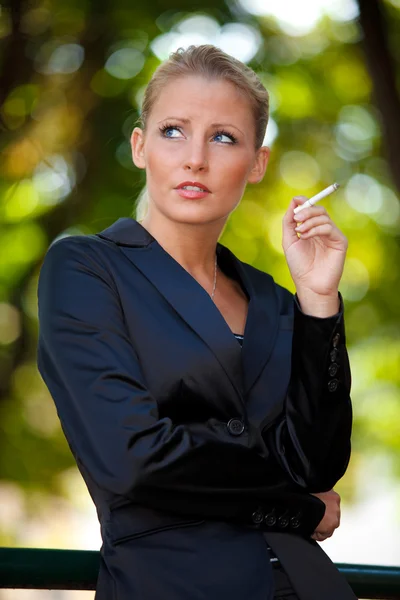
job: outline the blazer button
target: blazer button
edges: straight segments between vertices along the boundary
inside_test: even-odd
[[[337,389],[339,381],[336,379],[331,379],[328,384],[328,388],[329,392],[335,392]]]
[[[301,524],[300,520],[296,517],[292,517],[290,520],[290,524],[293,529],[297,529],[300,525]]]
[[[273,527],[276,523],[276,518],[274,514],[275,513],[270,513],[266,515],[264,519],[265,525],[268,527]]]
[[[337,347],[340,339],[340,334],[338,333],[337,332],[333,338],[332,343],[335,349]]]
[[[332,377],[333,377],[337,374],[338,370],[339,367],[337,363],[333,363],[329,366],[328,371],[329,375]]]
[[[278,523],[279,527],[284,528],[286,528],[289,524],[289,520],[287,517],[283,516],[279,518]]]
[[[330,358],[332,363],[336,362],[336,361],[338,357],[338,351],[335,347],[330,353]]]
[[[261,524],[264,518],[264,516],[263,512],[259,509],[258,509],[252,513],[252,519],[253,523],[257,524],[257,525]]]
[[[232,418],[227,424],[227,427],[230,434],[234,436],[238,436],[242,434],[246,428],[241,420],[236,418]]]

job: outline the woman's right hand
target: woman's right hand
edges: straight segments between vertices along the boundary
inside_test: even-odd
[[[339,527],[340,523],[341,510],[340,509],[340,495],[332,489],[327,492],[312,494],[324,502],[326,506],[325,515],[319,524],[311,537],[315,540],[321,542],[333,535],[335,529]]]

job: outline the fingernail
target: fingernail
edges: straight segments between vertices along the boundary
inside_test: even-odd
[[[296,228],[295,226],[295,231],[302,231],[303,229],[303,224],[301,223],[300,222]]]

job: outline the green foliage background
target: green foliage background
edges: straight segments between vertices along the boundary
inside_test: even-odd
[[[360,476],[368,477],[368,464],[372,456],[385,456],[395,477],[399,477],[400,360],[399,264],[400,202],[383,150],[382,116],[375,104],[363,49],[363,33],[357,18],[338,22],[325,15],[309,33],[293,36],[284,31],[274,18],[251,15],[242,5],[215,0],[196,2],[175,1],[172,9],[166,0],[130,3],[123,0],[37,0],[33,2],[17,2],[0,13],[0,38],[3,44],[0,77],[1,158],[0,173],[0,490],[20,489],[33,513],[46,498],[65,495],[65,480],[59,475],[73,467],[72,456],[60,430],[56,411],[36,368],[37,316],[36,290],[39,269],[48,245],[56,236],[100,231],[121,216],[130,216],[144,177],[131,163],[128,138],[139,112],[141,94],[159,60],[154,51],[164,35],[190,29],[189,18],[204,16],[215,29],[231,23],[244,23],[260,42],[250,62],[271,93],[271,139],[272,157],[264,183],[249,188],[225,230],[222,241],[242,259],[272,274],[277,282],[293,289],[281,248],[281,218],[293,194],[312,195],[337,180],[343,187],[324,204],[349,240],[348,258],[341,288],[346,304],[347,334],[353,373],[354,429],[352,462],[338,490],[351,501]],[[388,37],[398,81],[400,73],[399,31],[400,2],[386,2]],[[19,544],[15,527],[0,531],[0,545]]]

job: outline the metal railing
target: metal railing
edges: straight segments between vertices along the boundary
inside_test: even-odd
[[[96,584],[100,556],[98,551],[17,548],[0,548],[0,588],[33,589],[93,590]],[[400,600],[400,567],[393,567],[345,564],[340,563],[336,565],[345,576],[358,598],[371,599]]]

